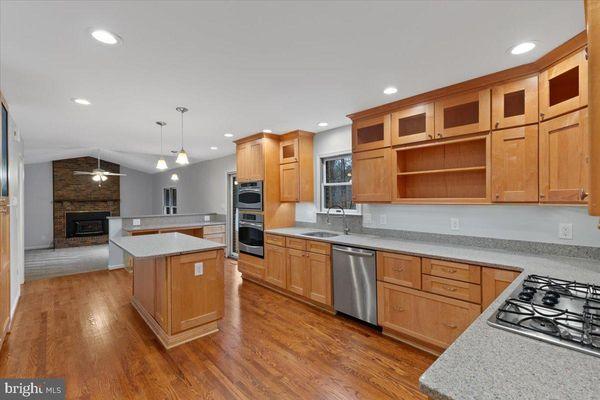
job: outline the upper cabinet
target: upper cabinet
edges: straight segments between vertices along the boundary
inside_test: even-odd
[[[390,176],[391,160],[391,147],[369,151],[353,153],[352,178],[352,200],[357,203],[376,202],[389,202],[391,198]]]
[[[390,146],[391,142],[390,137],[390,114],[381,116],[355,121],[352,128],[352,151],[363,151],[377,149]]]
[[[492,88],[492,129],[501,129],[531,124],[538,122],[538,77],[536,75],[530,77],[497,85]]]
[[[236,153],[237,174],[236,178],[238,182],[259,181],[264,180],[264,166],[263,143],[262,139],[258,139],[237,144]]]
[[[539,184],[540,191],[539,196],[541,202],[556,203],[585,203],[587,198],[589,170],[589,133],[587,128],[588,110],[585,108],[580,110],[540,123],[539,150],[540,163]]]
[[[434,103],[427,103],[406,108],[391,114],[391,139],[392,145],[400,145],[434,139]]]
[[[588,72],[587,49],[582,49],[571,56],[555,64],[549,68],[541,72],[539,78],[539,95],[540,121],[548,120],[554,117],[583,107],[588,104]]]
[[[435,102],[435,138],[442,138],[473,133],[484,132],[490,130],[490,89],[484,89],[479,91],[463,93],[440,99]]]
[[[313,137],[314,133],[297,130],[282,135],[279,146],[280,176],[280,201],[285,202],[308,202],[313,201],[314,195]]]

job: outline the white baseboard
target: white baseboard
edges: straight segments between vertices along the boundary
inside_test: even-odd
[[[117,265],[109,265],[108,268],[110,270],[120,269],[125,267],[124,264],[119,264]]]
[[[24,249],[25,251],[30,250],[50,249],[52,249],[52,244],[47,244],[49,245],[41,245],[25,247]]]
[[[12,324],[14,320],[14,316],[20,300],[21,285],[19,285],[19,289],[17,295],[16,300],[13,306],[12,307],[10,317],[10,323],[9,332],[12,328]]]

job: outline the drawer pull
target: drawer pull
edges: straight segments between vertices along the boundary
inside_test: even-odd
[[[443,323],[443,325],[451,329],[455,329],[459,327],[455,324],[451,323]]]
[[[443,286],[443,289],[451,292],[455,292],[457,289],[455,287]]]
[[[405,309],[399,306],[395,305],[396,306],[392,306],[392,309],[397,312],[402,312],[406,311]]]
[[[440,268],[443,270],[449,273],[456,273],[457,271],[456,269],[452,268]]]
[[[403,267],[393,267],[393,271],[398,272],[404,272],[405,268]]]

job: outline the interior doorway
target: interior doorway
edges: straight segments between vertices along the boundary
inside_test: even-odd
[[[227,234],[227,256],[231,258],[237,259],[239,254],[238,237],[238,224],[237,195],[238,188],[235,171],[227,174],[228,190],[227,228],[226,230]]]

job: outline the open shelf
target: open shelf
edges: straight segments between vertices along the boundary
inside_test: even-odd
[[[427,174],[431,174],[448,173],[452,172],[475,171],[485,171],[487,166],[476,166],[474,167],[450,168],[446,169],[430,170],[418,171],[404,172],[400,172],[396,174],[399,176],[416,175]]]

